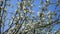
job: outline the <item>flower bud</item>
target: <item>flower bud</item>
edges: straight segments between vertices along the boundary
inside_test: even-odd
[[[39,15],[37,16],[40,16],[40,12],[36,13]]]

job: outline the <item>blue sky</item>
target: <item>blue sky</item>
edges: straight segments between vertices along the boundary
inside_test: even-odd
[[[6,7],[7,11],[8,14],[7,13],[7,18],[10,18],[8,17],[13,16],[9,13],[8,12],[13,12],[17,9],[16,5],[17,7],[17,0],[11,0],[10,2],[13,6],[13,8],[12,8],[8,6]],[[37,0],[33,3],[37,5],[34,7],[33,8],[35,14],[37,14],[39,5],[40,0]],[[48,10],[55,11],[55,5],[50,5],[49,7],[48,5]],[[59,27],[60,28],[59,25],[60,27],[60,24],[58,24],[54,26],[54,28],[56,31]],[[4,28],[4,32],[8,27],[7,23],[8,25],[8,19],[5,24],[6,26]],[[51,0],[51,2],[55,3],[57,1],[55,0]],[[60,6],[58,6],[57,9],[60,10]],[[59,16],[59,11],[58,14]],[[44,0],[44,1],[45,1],[46,0]],[[53,29],[53,31],[54,31],[54,30]]]

